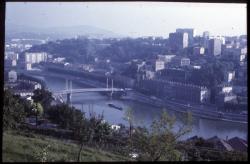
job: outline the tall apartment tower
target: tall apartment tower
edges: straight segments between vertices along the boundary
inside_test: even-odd
[[[184,48],[188,47],[188,34],[186,33],[170,33],[169,36],[169,42],[171,50],[176,51],[178,51]]]
[[[179,33],[187,33],[188,35],[188,46],[192,46],[194,42],[194,40],[195,30],[190,28],[180,28],[176,29],[176,32]]]
[[[208,48],[209,39],[209,35],[210,35],[209,31],[204,31],[203,34],[203,46],[206,48]]]
[[[222,44],[220,39],[214,38],[215,39],[211,39],[209,40],[208,49],[208,54],[214,56],[222,55],[221,54],[221,50]]]

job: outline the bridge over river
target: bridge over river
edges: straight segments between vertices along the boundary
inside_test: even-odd
[[[71,101],[72,94],[88,92],[106,92],[110,93],[110,94],[112,98],[113,93],[116,92],[121,92],[125,93],[127,91],[132,90],[128,88],[125,89],[121,88],[115,88],[111,87],[113,88],[91,88],[75,89],[69,89],[58,91],[53,92],[52,90],[53,96],[55,98],[59,98],[57,97],[61,98],[63,94],[64,95],[67,95],[67,103],[70,103]]]

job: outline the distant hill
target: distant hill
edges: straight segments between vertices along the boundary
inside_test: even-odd
[[[95,38],[120,38],[124,36],[116,34],[111,31],[91,26],[85,25],[76,26],[58,27],[50,27],[46,28],[38,27],[27,25],[18,25],[11,23],[6,23],[5,30],[6,38],[18,38],[22,37],[29,38],[44,39],[49,38],[52,40],[70,38],[72,38],[76,36],[85,36]]]

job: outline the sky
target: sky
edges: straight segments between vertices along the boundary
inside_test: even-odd
[[[55,27],[64,26],[87,25],[96,27],[111,31],[118,34],[134,37],[147,36],[157,36],[168,37],[169,33],[174,32],[176,28],[194,28],[197,35],[202,35],[203,31],[209,31],[211,35],[222,35],[230,36],[246,34],[247,25],[246,20],[246,4],[229,4],[223,3],[219,4],[211,3],[189,3],[157,2],[25,2],[6,2],[6,14],[5,21],[12,24],[40,27]]]

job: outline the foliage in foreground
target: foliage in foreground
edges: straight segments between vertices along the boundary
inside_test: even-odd
[[[247,155],[239,152],[219,152],[215,150],[200,149],[192,145],[189,148],[184,141],[184,146],[179,146],[178,138],[184,135],[190,131],[190,116],[188,118],[186,126],[181,127],[178,132],[173,132],[173,128],[175,123],[175,118],[163,112],[160,119],[154,121],[149,129],[138,127],[133,127],[136,121],[136,120],[131,109],[127,110],[125,119],[129,122],[129,128],[128,132],[122,133],[113,131],[108,123],[103,122],[103,115],[96,115],[93,112],[89,119],[85,118],[85,115],[81,111],[69,106],[66,104],[50,106],[45,112],[50,121],[59,124],[60,128],[72,130],[74,134],[74,139],[77,144],[67,144],[68,141],[53,140],[53,142],[47,137],[42,139],[37,137],[33,138],[25,138],[19,135],[15,136],[5,132],[8,129],[16,129],[23,122],[26,115],[32,114],[32,106],[28,106],[25,100],[21,100],[19,96],[14,96],[10,91],[6,90],[4,93],[3,122],[5,133],[4,132],[3,149],[4,161],[82,161],[108,161],[113,160],[112,155],[102,156],[102,151],[98,151],[91,149],[93,153],[89,156],[94,156],[89,159],[86,151],[86,145],[110,152],[118,153],[129,161],[131,153],[136,153],[140,156],[136,160],[143,161],[172,161],[189,160],[193,161],[208,160],[213,160],[217,161],[224,160],[228,161],[232,160],[247,161]],[[31,133],[29,134],[32,136],[38,136]],[[37,100],[36,102],[43,102]],[[42,95],[39,99],[43,97]]]
[[[161,160],[168,161],[179,161],[183,160],[183,155],[181,151],[177,149],[178,139],[187,133],[191,131],[190,120],[187,121],[189,121],[187,125],[182,127],[176,132],[173,131],[174,126],[175,122],[175,118],[168,115],[164,110],[159,120],[155,120],[152,124],[150,129],[148,130],[145,128],[136,128],[133,134],[132,135],[130,143],[132,151],[134,151],[139,154],[138,160],[147,161],[157,161]]]
[[[13,129],[17,128],[19,124],[25,120],[25,109],[24,105],[22,101],[19,97],[12,94],[9,90],[5,90],[4,93],[4,97],[3,114],[3,129]]]

